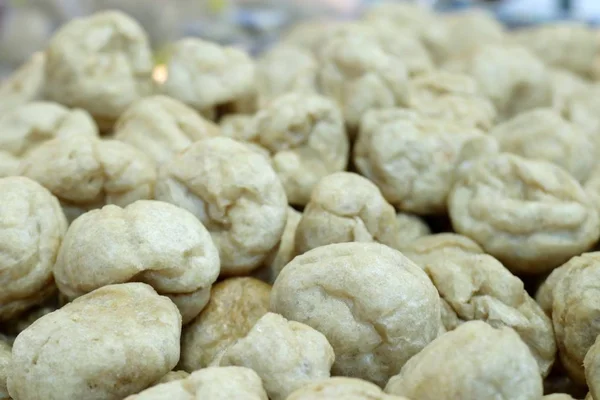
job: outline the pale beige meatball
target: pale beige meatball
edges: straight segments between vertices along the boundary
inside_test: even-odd
[[[406,68],[402,61],[386,52],[376,38],[371,35],[357,31],[339,35],[333,35],[324,44],[320,52],[320,60],[321,64],[317,78],[319,87],[322,93],[338,102],[343,112],[346,123],[351,132],[356,130],[363,115],[369,110],[408,105],[408,76]]]
[[[175,366],[179,357],[179,344],[181,328],[181,317],[176,307],[168,298],[160,296],[148,285],[141,283],[127,283],[100,288],[73,301],[57,311],[41,318],[20,334],[14,343],[12,353],[13,358],[8,378],[8,391],[12,398],[21,400],[60,399],[118,400],[142,390],[163,376]]]
[[[55,33],[48,46],[45,73],[45,94],[47,98],[70,107],[83,108],[92,114],[102,129],[110,128],[116,119],[135,101],[150,94],[153,90],[151,77],[153,65],[152,56],[147,37],[141,26],[136,21],[120,11],[105,11],[81,18],[74,19],[64,25]]]
[[[597,153],[596,144],[588,134],[575,125],[566,120],[551,108],[539,108],[530,111],[526,111],[494,127],[489,133],[496,138],[502,151],[515,154],[530,159],[548,161],[563,168],[580,182],[585,182],[589,176],[591,171],[596,163],[596,157]]]
[[[155,386],[135,395],[129,396],[125,400],[194,400],[198,399],[207,400],[241,399],[246,400],[268,400],[260,378],[253,370],[242,367],[211,367],[194,372],[187,378]]]
[[[258,321],[245,337],[240,339],[225,351],[220,361],[220,366],[240,366],[252,369],[261,377],[266,391],[271,400],[284,400],[295,390],[305,385],[322,379],[329,378],[330,370],[335,358],[333,349],[323,334],[304,324],[293,321],[289,321],[277,314],[267,313]]]
[[[13,176],[18,176],[21,165],[21,159],[10,154],[6,152],[0,150],[0,178],[8,177]]]
[[[261,317],[268,312],[271,286],[256,279],[248,277],[230,278],[217,283],[212,287],[210,300],[207,305],[196,319],[184,327],[182,335],[180,366],[185,370],[190,372],[216,364],[225,350],[239,339],[244,337]]]
[[[10,177],[0,179],[0,288],[0,321],[4,321],[17,317],[28,309],[45,301],[56,291],[52,275],[52,269],[67,227],[67,221],[56,198],[47,190],[34,181],[24,177]]]
[[[317,93],[316,78],[319,65],[315,56],[307,49],[300,47],[282,43],[269,50],[258,59],[257,63],[256,82],[259,94],[259,99],[260,103],[263,107],[267,105],[276,98],[290,92],[295,92],[309,94]]]
[[[238,275],[248,273],[259,266],[280,241],[285,225],[287,213],[287,201],[284,189],[275,172],[263,156],[239,142],[225,137],[217,137],[197,142],[170,162],[163,165],[160,170],[155,193],[156,199],[172,203],[190,211],[199,219],[209,231],[219,251],[221,262],[221,273],[225,275]]]
[[[554,362],[556,351],[552,323],[540,307],[527,293],[521,280],[509,272],[502,264],[492,257],[473,249],[463,250],[458,241],[453,243],[446,233],[417,239],[402,249],[403,254],[421,266],[434,283],[441,297],[460,321],[481,320],[495,327],[507,326],[514,329],[528,346],[538,363],[541,375],[547,376]],[[446,326],[446,330],[452,330],[456,326]]]
[[[596,164],[594,168],[590,170],[590,174],[587,180],[583,186],[585,191],[596,208],[600,213],[600,164]]]
[[[597,111],[600,106],[600,84],[588,85],[572,94],[567,103],[566,109],[564,113],[567,119],[577,125],[586,132],[588,132],[596,142],[596,146],[600,148],[600,115]]]
[[[78,109],[69,109],[59,104],[50,102],[32,102],[14,108],[0,116],[0,146],[3,150],[17,156],[22,156],[29,150],[48,140],[58,137],[64,137],[76,135],[98,137],[98,129],[90,115],[86,111]]]
[[[241,141],[247,142],[254,140],[253,133],[248,129],[254,117],[252,114],[230,114],[223,117],[219,122],[220,133],[224,136]]]
[[[444,334],[432,342],[419,353],[408,361],[399,374],[391,378],[384,390],[388,393],[421,400],[443,400],[447,399],[482,400],[508,399],[515,400],[539,400],[543,394],[543,387],[537,364],[527,347],[513,330],[505,327],[496,329],[480,321],[470,321],[452,331]]]
[[[292,393],[286,400],[409,400],[403,397],[385,394],[377,385],[357,378],[337,377],[334,377],[306,385]]]
[[[465,73],[472,76],[478,84],[479,89],[494,105],[500,119],[506,119],[527,110],[539,107],[549,106],[551,102],[550,79],[547,67],[535,56],[525,48],[513,45],[486,45],[477,49],[465,56],[451,61],[443,67],[449,71]]]
[[[101,140],[94,137],[77,135],[79,136],[60,137],[47,141],[28,152],[22,163],[20,170],[21,174],[37,181],[53,193],[60,200],[68,219],[72,220],[86,211],[101,207],[107,204],[114,204],[122,207],[141,199],[152,199],[156,178],[156,168],[152,160],[139,150],[125,143],[114,140]]]
[[[56,137],[65,137],[77,135],[93,137],[98,137],[98,129],[94,121],[88,113],[82,110],[76,109],[71,110],[59,104],[50,102],[33,102],[14,107],[0,116],[0,158],[6,160],[15,159],[16,165],[20,163],[19,159],[24,157],[26,153],[43,143]],[[0,167],[0,177],[5,169]],[[18,168],[11,171],[18,171]]]
[[[295,235],[295,254],[302,254],[312,249],[332,243],[357,242],[379,242],[396,249],[403,239],[395,217],[396,213],[393,207],[385,200],[377,186],[367,179],[355,173],[339,172],[325,177],[315,186],[310,199],[303,213]]]
[[[231,47],[225,47],[196,38],[184,38],[172,44],[170,57],[167,64],[168,74],[167,80],[161,86],[160,91],[165,94],[180,101],[209,116],[222,109],[231,112],[239,111],[243,112],[255,110],[256,85],[256,68],[254,62],[244,51]]]
[[[256,271],[256,277],[270,284],[274,282],[282,269],[296,256],[295,243],[296,232],[302,216],[301,212],[297,211],[291,207],[288,207],[288,212],[287,219],[283,235],[279,244],[266,259],[264,265],[261,269]]]
[[[500,45],[506,40],[506,34],[503,25],[490,13],[484,10],[478,9],[474,9],[465,11],[453,13],[449,13],[442,16],[440,22],[446,35],[444,42],[444,46],[434,50],[433,54],[435,59],[441,61],[463,56],[468,54],[480,48],[484,48],[489,46]]]
[[[353,158],[358,171],[378,186],[386,200],[400,210],[423,215],[444,213],[447,208],[447,196],[450,191],[456,162],[463,143],[483,134],[478,130],[464,127],[452,122],[434,119],[405,109],[372,110],[363,118],[354,151]]]
[[[379,243],[355,243],[327,244],[295,258],[283,269],[274,284],[271,299],[271,311],[281,314],[286,318],[306,324],[323,333],[334,349],[336,357],[331,374],[361,378],[382,385],[392,376],[400,371],[405,362],[420,351],[432,340],[436,338],[440,329],[440,299],[434,286],[422,270],[399,252]]]
[[[245,137],[269,151],[272,157],[272,165],[283,185],[289,204],[305,205],[309,199],[313,188],[323,177],[336,172],[345,170],[348,162],[349,144],[344,127],[343,118],[336,104],[330,99],[317,95],[290,93],[278,98],[254,116],[244,132]]]
[[[417,216],[401,212],[396,214],[396,220],[400,234],[401,240],[401,244],[405,243],[409,243],[418,238],[431,234],[431,231],[429,227],[426,222]]]
[[[600,302],[597,295],[598,281],[600,277],[600,252],[593,252],[574,257],[561,267],[561,271],[551,293],[552,299],[552,319],[560,358],[571,378],[578,384],[585,384],[584,361],[587,352],[591,348],[600,332],[597,322],[597,316],[600,312]]]
[[[114,138],[130,144],[146,153],[158,164],[166,162],[198,140],[216,136],[219,134],[219,128],[211,121],[206,120],[195,111],[177,100],[164,96],[157,95],[144,98],[132,104],[120,117],[115,125]]]
[[[211,287],[218,277],[220,268],[218,251],[205,227],[188,211],[165,202],[141,200],[131,204],[124,208],[112,205],[85,213],[71,224],[62,243],[53,271],[57,286],[70,300],[103,286],[131,281],[148,283],[160,294],[169,297],[179,308],[184,324],[195,318],[208,302]]]
[[[511,41],[527,48],[534,53],[547,64],[552,66],[566,69],[586,78],[593,78],[593,67],[600,61],[600,42],[594,29],[581,22],[568,21],[537,26],[529,28],[516,30],[511,36]]]
[[[597,337],[594,343],[590,348],[586,354],[583,363],[584,365],[586,382],[589,388],[592,398],[600,398],[600,341]]]
[[[40,52],[32,55],[29,60],[20,67],[8,77],[0,83],[0,115],[14,108],[30,102],[41,100],[43,96],[45,77],[45,73],[46,57],[45,53]]]
[[[484,96],[480,92],[474,79],[467,75],[447,72],[442,70],[424,74],[415,78],[410,81],[410,107],[423,115],[437,119],[442,119],[469,128],[476,128],[487,131],[494,125],[496,117],[496,111],[492,103]]]
[[[528,160],[513,154],[502,153],[497,155],[479,159],[467,170],[459,176],[449,196],[449,214],[455,231],[476,241],[491,255],[498,259],[513,272],[529,274],[538,274],[550,271],[570,258],[591,248],[600,237],[600,224],[597,211],[583,189],[573,177],[561,168],[545,161]]]
[[[0,339],[0,399],[9,399],[7,388],[7,379],[10,369],[10,365],[12,357],[11,350],[11,346],[6,342]]]

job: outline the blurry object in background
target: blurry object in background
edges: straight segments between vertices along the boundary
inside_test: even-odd
[[[572,6],[571,4],[572,13],[572,17],[577,19],[594,22],[596,23],[600,22],[600,1],[596,0],[572,0]]]
[[[27,62],[16,70],[16,71],[0,84],[0,116],[6,112],[16,107],[33,101],[42,99],[43,95],[45,78],[44,73],[46,62],[46,57],[44,53],[40,52],[33,54]]]
[[[24,62],[35,52],[44,49],[53,30],[53,24],[51,20],[45,13],[38,9],[31,7],[14,7],[9,9],[3,17],[0,33],[0,53],[2,56],[2,61],[16,67]]]

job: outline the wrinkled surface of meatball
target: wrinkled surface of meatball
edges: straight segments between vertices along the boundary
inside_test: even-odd
[[[86,17],[74,19],[64,25],[55,33],[48,46],[45,73],[45,94],[47,98],[70,107],[78,107],[86,110],[92,114],[101,128],[111,127],[115,120],[135,101],[150,94],[153,90],[151,77],[153,65],[151,52],[147,37],[141,26],[133,19],[119,11],[105,11]]]
[[[20,67],[0,84],[0,115],[14,108],[30,102],[41,100],[43,96],[45,76],[46,57],[45,53],[34,53],[27,62]]]
[[[283,185],[290,204],[305,205],[308,201],[312,190],[319,180],[329,174],[344,170],[348,164],[349,143],[345,132],[343,118],[336,104],[330,99],[317,95],[290,93],[275,100],[268,106],[256,114],[248,126],[245,135],[253,141],[270,152],[274,169]]]
[[[170,162],[163,165],[160,170],[155,193],[156,199],[177,205],[193,213],[209,231],[219,251],[221,263],[221,273],[225,275],[236,275],[248,273],[259,266],[281,239],[285,225],[287,213],[287,201],[284,189],[275,172],[263,156],[239,142],[225,137],[217,137],[197,142]]]
[[[144,98],[132,104],[119,118],[115,127],[115,138],[127,143],[147,153],[158,165],[168,161],[176,154],[184,150],[196,141],[207,138],[217,136],[219,132],[218,127],[212,122],[205,119],[194,110],[174,99],[158,95]]]
[[[288,321],[280,315],[272,313],[268,313],[258,320],[247,336],[239,340],[225,351],[220,361],[220,366],[240,366],[252,369],[261,377],[267,393],[272,400],[286,400],[293,391],[312,382],[330,377],[330,370],[335,358],[333,349],[323,334],[304,324],[293,321]]]
[[[591,248],[600,234],[598,213],[577,181],[563,169],[548,162],[525,159],[516,155],[504,153],[483,158],[476,162],[458,178],[449,197],[450,216],[454,229],[478,242],[488,253],[498,259],[513,272],[532,274],[549,272],[570,258]]]
[[[58,201],[49,191],[30,179],[23,177],[9,177],[0,179],[0,287],[0,321],[5,321],[16,317],[28,309],[43,302],[56,291],[52,275],[52,269],[67,227],[67,221],[61,209]]]
[[[334,99],[339,103],[344,115],[348,128],[352,131],[357,129],[363,115],[369,110],[408,105],[408,77],[406,68],[402,62],[385,51],[374,37],[360,33],[352,33],[344,35],[337,35],[327,40],[320,54],[321,65],[317,78],[319,87],[322,93]]]
[[[179,344],[181,328],[181,317],[176,307],[168,298],[160,296],[148,285],[140,282],[106,286],[81,297],[57,311],[41,318],[20,334],[13,345],[11,370],[8,377],[8,391],[13,398],[22,400],[47,399],[112,399],[117,400],[142,390],[163,376],[175,366],[179,357]]]
[[[240,111],[253,111],[255,107],[250,104],[250,110],[243,109],[242,104],[255,102],[256,93],[256,68],[253,61],[244,51],[231,47],[225,47],[196,38],[184,38],[172,44],[171,53],[167,66],[168,70],[168,78],[161,87],[161,92],[186,104],[207,115],[213,114],[218,107],[236,110],[241,107]]]
[[[418,354],[409,360],[398,375],[391,378],[384,390],[388,393],[423,400],[465,399],[482,400],[491,400],[499,398],[519,400],[533,400],[540,399],[543,393],[542,380],[539,374],[538,365],[526,346],[512,329],[506,327],[498,329],[480,321],[470,321],[452,331],[444,334],[432,342]]]
[[[178,371],[171,371],[169,372],[164,376],[156,382],[156,385],[170,382],[175,381],[176,381],[187,378],[190,374],[189,373],[185,371],[180,370]]]
[[[29,152],[23,160],[21,174],[37,181],[53,193],[61,202],[69,220],[72,220],[87,210],[99,208],[106,204],[115,204],[122,207],[141,199],[152,199],[156,177],[156,168],[153,162],[141,151],[125,143],[114,140],[102,140],[92,137],[71,136],[63,138],[59,137],[46,142]]]
[[[245,336],[259,319],[268,312],[271,286],[254,278],[246,277],[230,278],[217,283],[213,286],[209,302],[200,315],[183,329],[181,347],[182,351],[180,364],[183,369],[189,372],[208,367],[212,364],[217,364],[222,354],[228,347],[239,339]]]
[[[596,144],[588,134],[575,125],[565,120],[554,110],[547,108],[542,108],[524,112],[509,120],[496,126],[490,131],[491,135],[497,139],[502,151],[519,155],[525,158],[551,162],[563,168],[580,182],[585,182],[596,162]]]
[[[506,119],[527,110],[539,107],[550,106],[551,100],[548,69],[541,61],[525,48],[519,46],[499,45],[490,45],[481,47],[465,56],[451,61],[445,64],[444,68],[453,72],[459,72],[471,75],[477,83],[480,91],[492,101],[500,119]]]
[[[420,214],[440,214],[446,211],[446,200],[451,187],[456,162],[463,143],[482,134],[479,130],[465,128],[451,122],[433,119],[405,109],[388,109],[369,112],[363,119],[353,155],[355,164],[359,172],[378,186],[387,201],[402,211]]]
[[[600,301],[597,294],[600,275],[600,252],[593,252],[574,257],[562,266],[552,292],[552,319],[560,358],[570,377],[579,384],[585,384],[584,361],[587,352],[591,348],[600,332],[597,322],[597,317],[600,312]]]
[[[309,384],[293,392],[286,400],[409,400],[403,397],[385,394],[377,385],[357,378],[336,377],[331,378]]]
[[[196,316],[208,302],[211,285],[216,281],[220,269],[218,251],[205,227],[188,211],[167,203],[156,201],[138,201],[124,208],[111,205],[84,214],[71,224],[63,241],[53,270],[56,283],[61,293],[72,299],[108,284],[128,282],[132,280],[149,284],[160,294],[171,298],[179,308],[185,324]],[[194,299],[188,302],[185,298]]]
[[[392,376],[399,372],[403,364],[436,337],[440,329],[440,300],[435,288],[425,273],[416,265],[397,251],[379,243],[342,243],[319,247],[295,258],[283,269],[274,284],[271,299],[271,311],[281,314],[287,319],[307,324],[325,335],[337,355],[331,374],[361,378],[382,385]]]
[[[194,400],[198,399],[207,400],[237,399],[252,400],[268,400],[260,378],[255,372],[250,369],[242,367],[211,367],[194,372],[187,378],[155,386],[138,394],[127,397],[126,400],[163,400],[167,398],[171,400]]]
[[[260,103],[263,107],[279,96],[292,92],[312,94],[317,92],[316,83],[316,79],[318,68],[318,63],[316,58],[309,50],[299,47],[287,44],[281,44],[274,47],[261,56],[257,62],[257,67],[256,77]]]
[[[547,376],[555,360],[556,348],[552,323],[540,307],[526,292],[522,281],[507,270],[502,264],[492,257],[470,248],[462,249],[459,241],[447,240],[451,238],[461,238],[457,235],[440,234],[418,239],[402,249],[403,254],[421,266],[434,283],[441,297],[460,321],[481,320],[495,327],[507,326],[514,329],[528,346],[538,363],[542,376]],[[446,326],[447,331],[456,326]]]
[[[312,249],[329,244],[348,242],[379,242],[394,248],[398,247],[402,239],[395,215],[395,210],[383,197],[376,185],[358,174],[346,172],[339,172],[325,177],[315,186],[310,199],[303,213],[295,235],[295,248],[296,254],[302,254]]]
[[[475,80],[467,75],[440,70],[421,75],[411,80],[409,85],[410,89],[410,108],[414,109],[422,114],[433,118],[446,120],[468,128],[476,128],[487,131],[495,124],[496,112],[494,105],[481,93]]]

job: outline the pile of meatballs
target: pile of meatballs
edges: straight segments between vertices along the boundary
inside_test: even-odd
[[[196,38],[185,38],[171,44],[167,63],[155,66],[146,34],[135,20],[118,11],[107,11],[70,21],[58,30],[44,51],[36,54],[0,86],[0,400],[559,400],[600,398],[600,260],[600,110],[600,32],[580,23],[564,22],[509,31],[483,10],[441,15],[416,4],[385,3],[368,10],[359,20],[334,22],[309,21],[293,27],[275,46],[258,56]]]

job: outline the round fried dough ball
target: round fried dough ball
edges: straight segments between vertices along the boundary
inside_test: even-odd
[[[453,122],[434,119],[403,109],[372,110],[363,118],[353,155],[355,164],[359,172],[378,186],[386,200],[400,210],[423,215],[444,213],[447,208],[447,196],[450,191],[456,162],[463,143],[483,134],[479,130],[463,127]]]
[[[417,216],[401,212],[396,214],[396,220],[398,227],[400,233],[401,243],[409,243],[415,239],[431,234],[431,231],[427,223]]]
[[[211,287],[219,275],[219,258],[218,251],[206,229],[190,212],[170,204],[157,201],[140,200],[123,208],[111,205],[85,213],[71,224],[62,243],[54,268],[54,276],[59,290],[69,298],[73,299],[103,286],[131,281],[143,282],[152,286],[160,294],[169,297],[179,308],[184,324],[195,318],[208,302]]]
[[[128,397],[124,400],[191,400],[195,399],[210,400],[236,399],[251,400],[268,400],[260,378],[253,370],[242,367],[210,367],[195,372],[186,378],[152,387],[140,393]]]
[[[446,69],[453,72],[459,72],[467,74],[473,77],[477,83],[480,91],[494,104],[500,119],[505,119],[530,109],[551,105],[550,79],[547,67],[541,61],[525,48],[519,46],[499,45],[488,45],[479,48],[465,56],[451,61],[445,65]]]
[[[198,317],[184,327],[182,335],[180,366],[185,370],[189,372],[217,364],[222,354],[228,347],[239,339],[245,336],[259,319],[268,312],[271,286],[254,278],[245,277],[230,278],[217,283],[212,287],[210,300]]]
[[[53,193],[61,201],[67,217],[71,221],[86,211],[101,207],[107,204],[115,204],[122,207],[141,199],[152,199],[156,179],[156,168],[153,162],[141,151],[125,143],[114,140],[101,140],[96,137],[76,135],[78,136],[59,137],[45,142],[26,154],[21,167],[21,174],[37,181]]]
[[[391,378],[384,390],[388,393],[421,400],[443,400],[447,399],[482,400],[506,399],[519,400],[539,400],[543,394],[543,387],[537,364],[527,347],[512,329],[504,327],[496,329],[481,321],[469,321],[452,331],[440,336],[407,362],[398,375]]]
[[[283,43],[275,46],[260,57],[257,62],[256,82],[258,89],[260,103],[263,107],[278,97],[290,92],[295,92],[309,94],[317,93],[316,82],[316,78],[319,65],[315,56],[308,50],[301,47]]]
[[[42,317],[18,336],[13,345],[11,370],[8,377],[8,389],[11,396],[18,400],[41,399],[95,399],[117,400],[142,390],[163,376],[175,366],[179,357],[179,344],[181,328],[181,317],[176,307],[168,298],[160,296],[148,285],[141,283],[128,283],[102,287],[73,301],[57,311]]]
[[[312,190],[319,180],[328,175],[345,169],[348,163],[349,149],[349,142],[345,132],[343,118],[336,104],[330,99],[317,95],[290,93],[275,100],[264,109],[258,112],[246,128],[244,135],[271,153],[273,167],[283,185],[289,204],[304,205],[308,202]]]
[[[584,362],[585,374],[586,382],[590,390],[592,398],[600,398],[600,341],[597,337],[594,343],[585,355]],[[1,379],[1,373],[0,375],[0,381]]]
[[[511,41],[527,48],[534,53],[547,64],[555,67],[559,67],[573,72],[585,78],[593,78],[593,68],[600,60],[600,41],[596,35],[596,31],[584,23],[570,21],[548,24],[517,30],[511,36]]]
[[[295,258],[283,269],[274,284],[271,299],[271,311],[281,314],[286,318],[306,324],[324,334],[334,349],[336,356],[332,374],[360,378],[382,385],[392,376],[398,372],[407,360],[436,338],[440,329],[440,301],[437,291],[425,273],[416,265],[397,251],[379,243],[359,243],[353,242],[327,245],[314,249]]]
[[[377,242],[382,243],[393,248],[397,248],[403,239],[395,217],[396,213],[393,207],[383,197],[377,186],[367,179],[355,173],[339,172],[325,177],[316,185],[312,193],[311,198],[303,213],[295,235],[295,254],[302,254],[312,249],[332,243],[355,242]]]
[[[507,326],[514,329],[528,346],[538,363],[542,376],[547,376],[555,360],[556,348],[552,323],[540,307],[527,293],[521,280],[512,274],[496,259],[475,249],[468,248],[464,251],[459,241],[453,242],[450,237],[461,238],[456,235],[440,234],[417,239],[403,248],[403,254],[421,266],[434,283],[441,297],[460,321],[481,320],[495,327]],[[456,326],[446,326],[446,330],[452,330]]]
[[[114,138],[130,144],[146,153],[159,165],[172,159],[174,155],[179,153],[198,140],[216,136],[219,134],[219,128],[211,121],[206,120],[195,111],[179,101],[165,96],[158,95],[144,98],[132,104],[120,117],[115,126],[115,134]]]
[[[280,241],[285,225],[287,214],[287,199],[282,185],[275,172],[263,156],[239,142],[225,137],[218,137],[199,141],[161,167],[155,191],[156,199],[175,204],[193,213],[209,231],[219,251],[221,263],[221,274],[232,275],[246,274],[259,266]]]
[[[32,54],[28,61],[0,83],[0,115],[14,108],[30,102],[40,100],[43,96],[45,77],[46,54],[42,52]]]
[[[272,313],[267,313],[258,321],[245,337],[240,339],[225,351],[220,361],[220,366],[240,366],[250,368],[256,372],[261,377],[267,393],[271,400],[286,400],[289,394],[301,387],[312,382],[330,377],[330,370],[335,358],[333,349],[323,334],[304,324],[293,321],[288,321],[280,315]]]
[[[46,189],[30,179],[23,177],[10,177],[0,179],[0,288],[0,321],[5,321],[16,317],[28,309],[45,301],[56,291],[52,275],[52,269],[67,227],[67,221],[56,198]]]
[[[286,400],[409,400],[403,397],[385,394],[377,385],[357,378],[337,377],[333,377],[316,382],[308,384],[293,392]]]
[[[491,255],[498,259],[513,272],[532,274],[549,272],[570,258],[591,248],[600,237],[600,224],[597,211],[585,192],[573,177],[561,168],[545,161],[528,160],[513,154],[502,153],[497,155],[479,159],[457,179],[448,199],[450,217],[455,231],[474,239]]]
[[[114,122],[134,101],[151,94],[153,87],[151,76],[153,65],[152,56],[147,37],[141,26],[132,18],[119,11],[104,11],[86,17],[74,19],[64,25],[55,33],[48,46],[45,73],[45,94],[49,99],[70,107],[83,108],[92,114],[102,129],[110,128]]]
[[[257,271],[257,277],[271,284],[275,281],[281,270],[296,256],[295,245],[295,239],[297,228],[302,216],[301,212],[297,211],[291,207],[288,207],[288,212],[287,219],[283,235],[279,244],[265,260],[264,267]]]
[[[562,270],[555,279],[554,288],[551,292],[552,304],[552,319],[560,358],[570,377],[577,383],[582,385],[586,382],[584,372],[584,358],[600,333],[600,327],[597,322],[600,311],[600,302],[597,295],[598,281],[600,277],[600,252],[591,252],[573,258],[558,269]]]
[[[447,72],[441,70],[424,74],[415,78],[410,81],[410,107],[423,115],[433,118],[446,120],[468,128],[476,128],[487,131],[494,125],[496,116],[495,108],[489,100],[481,94],[474,79],[467,75]]]
[[[526,111],[494,127],[489,133],[497,139],[502,151],[519,155],[525,158],[551,162],[563,168],[580,182],[585,182],[596,163],[597,145],[588,134],[563,118],[555,110],[548,108],[540,108]]]
[[[0,399],[9,399],[7,388],[7,379],[10,369],[10,365],[12,357],[11,350],[11,346],[6,342],[0,339]]]
[[[241,107],[240,111],[244,111],[242,104],[248,102],[252,103],[256,95],[256,68],[254,62],[244,51],[231,47],[225,47],[196,38],[184,38],[171,45],[171,54],[167,64],[168,78],[160,88],[161,92],[186,104],[207,115],[213,115],[217,109],[225,109],[230,112],[234,112]],[[254,111],[255,106],[251,104],[249,111]]]
[[[22,157],[29,151],[43,143],[56,137],[65,137],[77,135],[93,137],[98,137],[98,129],[94,121],[88,113],[82,110],[76,109],[71,110],[59,104],[50,102],[33,102],[15,107],[0,116],[0,152],[4,152],[17,159]]]
[[[401,60],[385,51],[374,36],[357,31],[338,35],[333,35],[324,44],[320,54],[321,64],[317,78],[319,87],[322,93],[338,102],[343,112],[346,123],[351,133],[357,129],[363,115],[369,110],[408,105],[408,76],[406,68]]]

